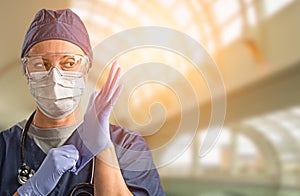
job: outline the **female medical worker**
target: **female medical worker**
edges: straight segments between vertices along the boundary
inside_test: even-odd
[[[100,91],[92,94],[86,111],[83,116],[80,106],[80,102],[87,76],[93,57],[88,34],[84,25],[78,16],[69,9],[55,11],[42,9],[37,13],[26,34],[22,49],[21,58],[25,75],[28,80],[28,87],[37,105],[36,109],[28,119],[0,133],[0,196],[13,195],[89,195],[165,195],[161,185],[159,177],[152,160],[151,153],[142,137],[136,133],[117,126],[109,125],[109,114],[122,89],[118,83],[121,71],[117,63],[113,63],[108,79]]]

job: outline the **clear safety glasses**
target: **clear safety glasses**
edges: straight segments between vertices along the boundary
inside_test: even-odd
[[[74,54],[40,54],[36,55],[28,56],[21,58],[24,73],[27,77],[32,78],[37,73],[45,73],[45,76],[49,74],[51,70],[55,67],[62,71],[61,73],[76,72],[82,73],[84,77],[87,73],[90,65],[89,58],[86,56]]]

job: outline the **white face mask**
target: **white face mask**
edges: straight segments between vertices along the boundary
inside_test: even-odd
[[[36,72],[31,74],[33,79],[29,79],[29,89],[37,104],[39,109],[44,113],[47,117],[55,119],[62,118],[72,113],[78,106],[85,87],[85,83],[83,74],[79,72],[62,71],[55,67],[49,72]],[[50,74],[47,76],[45,75]]]

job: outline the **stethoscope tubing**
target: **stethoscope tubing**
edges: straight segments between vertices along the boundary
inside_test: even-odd
[[[29,176],[25,179],[20,179],[20,172],[22,172],[22,168],[24,168],[31,172],[30,174],[32,175],[36,172],[34,170],[29,167],[26,163],[25,158],[25,154],[24,149],[28,131],[31,123],[32,123],[36,111],[34,111],[31,115],[27,121],[23,130],[22,133],[20,145],[20,155],[22,164],[20,168],[18,170],[18,180],[21,185],[26,183],[26,181],[31,177]],[[70,196],[74,196],[83,194],[88,195],[93,195],[89,192],[93,191],[94,184],[93,186],[94,170],[95,161],[93,158],[92,163],[92,167],[91,178],[89,183],[80,183],[75,186],[72,191],[70,195]],[[91,191],[86,191],[89,190]]]

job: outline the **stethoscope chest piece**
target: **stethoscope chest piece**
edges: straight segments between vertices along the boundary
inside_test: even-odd
[[[25,139],[26,139],[27,132],[32,121],[35,113],[35,110],[31,115],[26,123],[25,127],[22,133],[20,147],[20,155],[22,164],[18,169],[18,181],[21,185],[25,184],[28,180],[30,178],[34,175],[35,171],[28,166],[25,161],[24,154]]]
[[[34,175],[35,171],[28,166],[29,165],[23,164],[18,168],[18,182],[22,185],[26,183],[28,179],[32,177]]]

